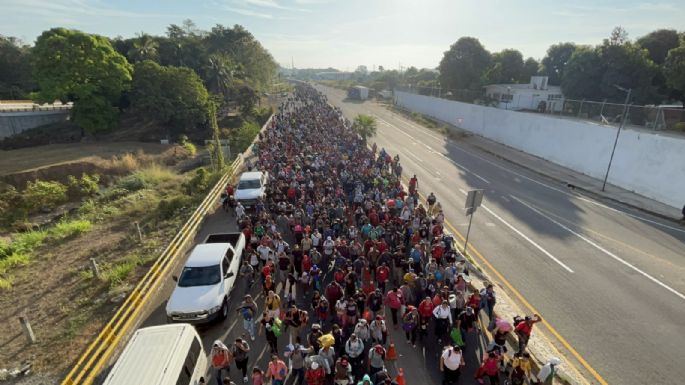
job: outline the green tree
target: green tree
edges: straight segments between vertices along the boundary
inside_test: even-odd
[[[487,83],[492,84],[501,84],[518,83],[519,79],[522,77],[524,65],[523,56],[518,50],[510,49],[507,49],[493,54],[491,63],[492,65],[488,70],[485,75]]]
[[[365,143],[369,137],[375,136],[377,129],[377,124],[375,118],[372,116],[360,114],[355,117],[353,124],[353,128],[362,138]]]
[[[32,53],[34,78],[40,90],[37,94],[37,100],[41,102],[51,102],[58,99],[64,102],[73,101],[72,120],[86,131],[93,133],[108,130],[116,126],[119,112],[116,106],[123,92],[129,88],[132,76],[132,68],[125,58],[114,50],[108,39],[100,36],[87,34],[80,31],[57,28],[44,32],[37,40]]]
[[[231,59],[231,57],[226,54],[220,53],[209,54],[207,63],[204,70],[204,77],[208,90],[213,93],[222,95],[225,99],[229,97],[231,89],[234,85],[235,78],[236,79],[242,78],[242,70],[240,66]]]
[[[216,160],[215,164],[216,170],[221,170],[224,168],[225,164],[223,149],[221,145],[217,117],[216,105],[210,101],[208,111],[208,119],[210,123],[210,127],[212,131],[214,147],[215,154],[213,158]]]
[[[540,64],[533,58],[529,56],[524,63],[521,75],[519,79],[519,83],[529,83],[531,77],[536,76],[539,72],[540,68]]]
[[[24,44],[19,40],[13,37],[7,37],[0,35],[0,99],[23,99],[28,98],[29,93],[34,87],[33,81],[31,75],[30,47]]]
[[[240,25],[236,25],[232,28],[228,28],[221,25],[216,25],[204,38],[205,45],[208,53],[224,53],[231,57],[236,63],[240,64],[244,71],[244,77],[251,87],[258,90],[263,90],[267,88],[279,67],[271,55],[252,34]]]
[[[188,68],[180,67],[165,67],[149,60],[136,64],[131,93],[131,100],[132,108],[149,116],[172,129],[170,133],[173,136],[180,133],[188,133],[201,126],[207,125],[211,102],[209,95],[202,81],[194,71]]]
[[[251,114],[254,107],[259,100],[259,96],[256,90],[251,87],[243,82],[236,86],[233,92],[233,98],[237,103],[242,115],[246,117]]]
[[[679,47],[680,43],[679,36],[676,30],[660,29],[652,32],[638,39],[637,42],[640,46],[648,50],[651,60],[659,65],[663,65],[670,50]]]
[[[568,42],[566,43],[561,43],[553,45],[548,48],[546,56],[541,60],[541,74],[548,76],[548,83],[551,85],[560,85],[564,76],[565,69],[571,57],[577,48],[577,46],[573,43]]]
[[[449,50],[445,52],[443,57],[439,65],[440,77],[440,82],[443,88],[455,90],[460,89],[464,89],[479,90],[482,84],[483,75],[489,67],[491,58],[490,54],[475,37],[462,37],[455,43],[451,45]]]
[[[601,58],[603,75],[599,87],[602,98],[614,101],[623,101],[625,96],[624,92],[617,89],[616,85],[633,90],[632,99],[639,104],[659,103],[661,98],[658,94],[653,82],[657,72],[657,66],[650,59],[646,50],[635,44],[628,42],[621,44],[614,44],[610,43],[597,47]]]
[[[601,82],[603,73],[602,68],[602,61],[600,56],[596,49],[588,46],[574,46],[574,51],[563,69],[563,76],[561,80],[561,87],[565,96],[574,99],[588,99],[601,100],[601,94],[598,86]]]
[[[669,50],[669,51],[664,63],[664,73],[667,85],[679,93],[680,100],[683,102],[683,106],[685,106],[685,42],[680,47]]]
[[[159,45],[157,41],[151,36],[142,32],[133,42],[128,52],[127,58],[133,62],[138,62],[146,60],[159,61],[159,56],[158,51]]]

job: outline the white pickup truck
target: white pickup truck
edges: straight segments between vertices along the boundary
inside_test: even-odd
[[[166,306],[167,318],[169,322],[204,323],[225,319],[228,314],[228,301],[237,276],[245,243],[245,238],[242,232],[210,234],[204,243],[196,245],[193,249],[179,277],[173,277],[177,284]]]
[[[246,209],[255,206],[259,198],[265,198],[266,192],[266,186],[268,179],[268,172],[255,171],[253,172],[246,172],[242,173],[239,179],[234,196],[236,201],[241,203]]]

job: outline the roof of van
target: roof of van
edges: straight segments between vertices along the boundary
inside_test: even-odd
[[[210,266],[220,264],[223,258],[226,254],[230,246],[228,243],[207,243],[196,245],[192,251],[190,256],[184,266],[197,267]]]
[[[105,381],[103,385],[158,384],[175,384],[189,349],[196,335],[193,326],[188,324],[171,324],[166,325],[143,328],[136,331]]]
[[[240,179],[241,180],[247,180],[258,179],[262,177],[263,173],[264,172],[258,171],[254,171],[252,172],[245,172],[241,174]]]

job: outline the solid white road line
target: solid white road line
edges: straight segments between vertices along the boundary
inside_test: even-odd
[[[685,295],[679,292],[666,284],[640,269],[630,263],[604,248],[592,240],[577,232],[543,213],[539,210],[513,195],[509,195],[513,199],[532,210],[539,215],[549,220],[569,232],[575,235],[597,249],[619,262],[672,293],[684,300],[685,300]]]
[[[545,249],[536,242],[505,220],[498,215],[484,204],[480,205],[484,209],[494,217],[508,227],[513,231],[540,251],[552,260],[558,264],[571,274],[575,272],[568,266]],[[458,189],[462,194],[467,195],[468,193],[462,189]]]
[[[614,208],[593,200],[581,196],[576,194],[572,194],[564,190],[534,179],[472,152],[463,148],[452,141],[445,138],[440,138],[429,133],[427,128],[410,123],[399,115],[391,112],[399,120],[409,126],[420,130],[422,135],[426,135],[440,141],[444,141],[446,144],[451,145],[463,152],[478,159],[488,163],[507,172],[549,189],[608,210],[623,214],[638,220],[656,225],[674,231],[685,233],[685,229],[680,228],[673,226],[638,215]],[[412,136],[406,133],[398,127],[391,124],[386,121],[378,118],[387,124],[396,128],[407,135],[413,138]]]

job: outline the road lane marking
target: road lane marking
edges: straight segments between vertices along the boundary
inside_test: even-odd
[[[465,149],[461,146],[457,145],[455,142],[444,137],[440,138],[436,137],[428,132],[430,130],[424,127],[412,124],[407,124],[421,130],[421,134],[429,136],[437,140],[444,141],[446,144],[451,145],[463,152],[478,159],[488,163],[507,172],[549,189],[608,210],[623,214],[638,220],[656,225],[676,232],[685,233],[685,229],[680,228],[663,223],[638,215],[614,208],[604,204],[584,197],[577,194],[571,194],[569,192],[534,179],[495,162]],[[399,120],[405,120],[398,114],[388,111]],[[383,120],[387,124],[396,128],[401,132],[407,134],[401,129]]]
[[[414,154],[410,152],[407,151],[407,154],[411,156],[415,159],[422,163],[424,162],[424,161]]]
[[[472,251],[497,277],[518,300],[533,314],[541,314],[512,284],[486,259],[474,245],[472,241],[468,245],[468,249]],[[576,359],[601,385],[610,385],[570,344],[545,318],[541,318],[541,322],[553,335]],[[446,218],[444,224],[461,240],[463,246],[465,238]],[[578,374],[578,376],[585,384],[589,384],[585,377],[579,373],[575,366],[569,362],[569,367]],[[559,353],[559,356],[564,356],[555,346],[550,344],[551,347]],[[427,201],[420,192],[419,195],[423,201]]]
[[[558,264],[570,273],[575,273],[572,269],[541,246],[536,242],[515,227],[498,215],[484,204],[482,204],[481,207],[513,231],[540,251],[549,258]],[[468,193],[462,189],[458,189],[462,194],[467,195]]]
[[[575,235],[592,246],[624,265],[638,273],[682,299],[685,300],[685,295],[647,273],[613,253],[598,244],[592,240],[568,227],[543,213],[539,210],[513,195],[510,195],[510,197],[531,210],[569,232]]]

